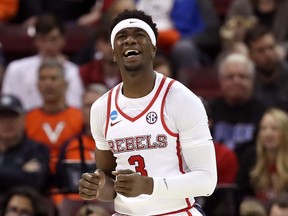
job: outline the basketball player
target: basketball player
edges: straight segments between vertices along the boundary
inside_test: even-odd
[[[157,29],[151,18],[141,11],[125,11],[116,17],[111,29],[111,43],[113,51],[114,59],[119,65],[123,82],[115,87],[95,102],[91,109],[91,130],[96,143],[96,164],[98,169],[93,173],[84,173],[79,183],[79,194],[84,200],[98,199],[104,201],[114,201],[116,215],[131,215],[135,216],[142,215],[191,215],[195,216],[202,215],[201,210],[195,203],[194,197],[211,195],[215,188],[217,179],[215,153],[207,122],[207,116],[203,105],[198,97],[180,83],[154,71],[152,61],[156,54]]]

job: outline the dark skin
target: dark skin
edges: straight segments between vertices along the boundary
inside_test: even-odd
[[[118,64],[123,82],[123,94],[129,98],[140,98],[150,93],[153,89],[156,76],[153,69],[153,59],[156,54],[156,47],[152,44],[148,35],[144,30],[137,28],[126,28],[117,33],[115,37],[113,55],[114,60]],[[153,179],[150,177],[142,176],[134,171],[130,170],[119,170],[115,171],[116,167],[116,162],[115,158],[110,150],[102,150],[96,149],[95,154],[96,163],[98,169],[93,173],[84,173],[81,180],[79,182],[79,193],[82,198],[86,200],[97,199],[104,201],[112,201],[115,197],[117,193],[127,197],[134,197],[143,194],[152,194],[153,190]],[[124,54],[129,50],[137,51],[135,52],[138,54],[129,56]]]
[[[142,97],[150,93],[154,86],[155,78],[155,74],[153,70],[153,63],[152,59],[156,56],[156,47],[152,45],[149,37],[145,31],[141,29],[135,28],[128,28],[123,30],[116,34],[114,44],[114,48],[113,52],[114,60],[118,63],[120,70],[121,75],[123,82],[123,93],[126,97],[133,98],[137,98]],[[139,51],[139,55],[135,57],[129,58],[125,57],[125,50],[135,50]],[[145,82],[142,81],[145,80]]]

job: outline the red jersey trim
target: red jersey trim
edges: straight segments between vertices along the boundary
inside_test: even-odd
[[[186,173],[185,172],[183,168],[183,161],[181,155],[181,150],[180,145],[179,136],[177,136],[176,147],[177,155],[179,163],[179,169],[182,174]],[[190,200],[187,198],[185,199],[188,207],[191,206]]]
[[[149,104],[141,113],[134,117],[131,117],[127,115],[122,111],[118,105],[118,100],[120,89],[120,84],[116,92],[115,99],[115,104],[116,108],[123,117],[132,122],[133,122],[142,117],[151,107],[156,100],[160,93],[162,88],[163,88],[164,82],[165,84],[166,77],[163,77],[159,86],[153,98],[150,102]]]
[[[161,106],[161,113],[160,111],[161,115],[160,113],[161,117],[161,121],[164,128],[167,133],[172,136],[176,137],[178,136],[177,133],[173,133],[167,126],[164,119],[164,110],[166,98],[170,89],[172,85],[175,81],[176,80],[171,80],[170,83],[169,83],[163,98]]]
[[[193,216],[191,212],[187,211],[186,212],[188,216]]]
[[[194,207],[194,205],[191,205],[187,207],[186,208],[175,211],[162,214],[158,215],[153,215],[156,216],[162,216],[174,214],[178,213],[185,212],[188,214],[186,215],[192,216],[192,213],[188,211]]]
[[[181,151],[179,137],[178,135],[176,143],[176,147],[177,155],[179,163],[179,169],[182,174],[186,173],[185,172],[183,168],[183,163],[181,155]]]
[[[112,93],[113,89],[112,88],[109,92],[108,96],[107,105],[107,109],[106,120],[105,133],[105,137],[106,139],[108,129],[110,116],[111,108],[111,103]]]

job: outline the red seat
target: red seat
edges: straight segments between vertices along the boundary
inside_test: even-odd
[[[230,3],[234,0],[213,0],[214,7],[216,12],[219,15],[217,16],[224,17],[225,17],[230,5]]]
[[[221,95],[221,93],[218,82],[217,73],[216,68],[212,67],[204,67],[206,68],[197,69],[193,69],[189,72],[190,76],[189,82],[187,87],[192,90],[195,94],[200,96],[204,98],[205,99],[212,99]]]
[[[32,55],[36,53],[36,48],[34,45],[34,41],[27,33],[27,28],[20,25],[0,24],[0,42],[2,47],[5,54],[6,64],[13,60],[24,57]],[[69,56],[74,54],[75,52],[79,50],[91,35],[93,30],[88,28],[77,26],[66,26],[66,45],[64,49],[64,53]],[[78,33],[81,32],[81,34]]]

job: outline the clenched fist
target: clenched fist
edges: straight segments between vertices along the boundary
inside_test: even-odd
[[[100,170],[97,170],[93,173],[85,173],[83,174],[81,179],[79,182],[79,194],[83,199],[87,200],[91,200],[97,198],[98,198],[99,194],[105,185],[106,182],[106,178],[105,173]]]
[[[114,190],[118,193],[124,196],[129,197],[134,197],[138,196],[142,194],[152,194],[153,190],[153,180],[151,177],[143,176],[137,173],[130,170],[120,170],[116,171],[113,171],[112,174],[116,176],[116,179],[114,183]]]

